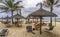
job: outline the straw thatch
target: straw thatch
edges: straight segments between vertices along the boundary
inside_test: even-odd
[[[12,19],[8,16],[4,17],[6,18],[1,18],[4,19]]]
[[[47,11],[43,9],[40,9],[34,12],[27,16],[30,17],[28,16],[40,17],[56,17],[57,15],[48,11]]]
[[[56,17],[57,15],[51,12],[45,10],[41,8],[41,9],[38,10],[34,12],[27,16],[29,17],[33,16],[34,17],[40,17],[40,34],[42,34],[42,17]]]
[[[16,19],[24,18],[24,17],[18,14],[17,14],[13,16],[12,17]]]

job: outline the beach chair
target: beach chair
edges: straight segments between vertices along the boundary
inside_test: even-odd
[[[47,26],[47,24],[46,23],[42,23],[42,26]]]
[[[4,25],[9,28],[10,27],[11,27],[13,26],[9,23]]]
[[[32,31],[32,26],[26,26],[26,28],[28,32],[31,31]]]
[[[0,36],[4,36],[8,35],[8,29],[4,29],[0,32]]]
[[[32,27],[33,26],[27,26],[26,28],[28,32],[32,32],[30,33],[35,34],[32,30],[33,30]]]
[[[54,28],[54,26],[52,26],[50,27],[48,28],[50,29],[46,28],[45,27],[45,31],[52,31]]]

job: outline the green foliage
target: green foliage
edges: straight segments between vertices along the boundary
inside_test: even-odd
[[[50,6],[50,7],[55,5],[60,1],[58,0],[48,0],[44,1],[45,3],[46,4],[48,5],[46,6]]]
[[[20,2],[21,1],[19,1],[15,3],[15,1],[13,0],[7,0],[9,1],[1,2],[5,5],[1,5],[1,9],[8,10],[13,10],[13,11],[17,9],[18,8],[20,7],[18,6]]]

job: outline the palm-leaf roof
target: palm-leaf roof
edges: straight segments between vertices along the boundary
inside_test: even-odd
[[[37,17],[52,17],[50,16],[54,17],[58,16],[57,15],[48,11],[47,11],[43,9],[40,9],[34,12],[27,16],[30,17],[30,16]]]

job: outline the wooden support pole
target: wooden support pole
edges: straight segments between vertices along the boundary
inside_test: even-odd
[[[55,27],[56,25],[56,16],[55,18]]]
[[[42,17],[40,17],[40,34],[42,34]]]

